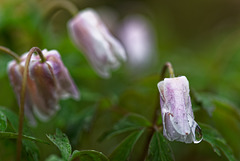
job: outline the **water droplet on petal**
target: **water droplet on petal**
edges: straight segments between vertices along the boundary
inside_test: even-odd
[[[195,138],[194,143],[196,143],[196,144],[201,142],[203,138],[201,128],[197,125],[195,129]]]

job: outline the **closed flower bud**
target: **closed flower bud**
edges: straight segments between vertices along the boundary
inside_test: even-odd
[[[80,12],[77,16],[70,20],[68,27],[72,38],[75,44],[82,50],[98,74],[103,77],[106,78],[110,76],[110,70],[117,69],[120,65],[120,61],[126,61],[126,55],[124,49],[117,39],[114,38],[109,31],[98,15],[93,9],[87,9]]]
[[[194,115],[192,111],[192,107],[189,92],[189,83],[185,76],[170,78],[166,78],[162,81],[158,83],[158,87],[160,94],[160,101],[162,117],[163,125],[163,134],[168,140],[173,141],[175,140],[187,143],[191,143],[192,142],[197,143],[201,142],[202,138],[201,130],[197,123],[194,120]]]
[[[46,62],[42,63],[40,58],[31,62],[29,69],[30,76],[36,85],[36,92],[34,92],[32,98],[35,104],[36,108],[34,108],[35,112],[40,118],[44,120],[55,113],[56,110],[58,110],[58,100],[64,98],[72,97],[78,100],[79,96],[78,91],[68,72],[68,71],[62,62],[61,58],[59,54],[56,50],[46,51],[48,50],[43,50],[42,52],[45,58],[46,58]]]

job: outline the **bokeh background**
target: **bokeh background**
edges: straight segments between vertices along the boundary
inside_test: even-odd
[[[133,1],[125,0],[71,0],[80,10],[90,7],[100,11],[104,10],[110,11],[107,15],[111,17],[115,15],[114,24],[116,28],[126,16],[133,14],[140,14],[146,17],[152,26],[153,38],[155,45],[151,62],[143,68],[141,65],[133,68],[126,63],[118,70],[113,72],[111,79],[103,79],[96,74],[82,53],[75,46],[70,39],[68,32],[67,25],[72,16],[69,12],[59,7],[53,9],[49,9],[51,1],[45,0],[0,0],[0,45],[8,47],[20,55],[30,50],[31,47],[36,46],[42,49],[55,49],[59,51],[65,64],[75,81],[81,94],[81,101],[65,100],[60,102],[61,108],[49,122],[38,122],[37,126],[32,128],[33,136],[46,140],[46,134],[53,134],[57,127],[68,135],[74,150],[95,149],[109,155],[113,149],[127,134],[117,136],[102,142],[98,140],[101,135],[128,112],[138,113],[149,119],[152,118],[158,95],[157,85],[161,68],[166,61],[170,61],[174,67],[175,75],[185,75],[189,80],[191,90],[195,92],[202,103],[193,102],[196,121],[212,125],[220,132],[232,149],[236,158],[240,159],[240,50],[240,0],[209,0],[196,1],[184,0],[180,1],[152,0],[137,0]],[[227,160],[223,154],[220,158],[213,150],[211,146],[205,142],[196,145],[176,142],[171,142],[176,161],[191,160],[220,161]],[[18,105],[7,75],[7,63],[12,59],[8,55],[0,54],[0,105],[9,108],[18,114]],[[15,149],[15,140],[0,140],[0,160],[14,160]],[[40,160],[44,160],[51,154],[60,154],[56,147],[52,145],[37,144],[40,152]],[[144,135],[134,150],[130,160],[138,160],[146,139]],[[114,35],[116,30],[109,26]]]

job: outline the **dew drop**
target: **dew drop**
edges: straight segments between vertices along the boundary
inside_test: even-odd
[[[201,142],[203,138],[201,128],[197,125],[195,129],[195,138],[194,143],[196,143],[196,144]]]

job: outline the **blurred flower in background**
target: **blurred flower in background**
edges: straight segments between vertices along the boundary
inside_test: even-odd
[[[118,36],[125,47],[128,57],[128,63],[130,67],[137,68],[143,68],[147,66],[153,59],[153,57],[156,52],[155,35],[153,27],[147,18],[139,14],[134,14],[136,15],[128,15],[122,22],[119,26],[117,32]]]
[[[121,61],[125,61],[126,57],[125,50],[117,39],[113,37],[109,31],[96,12],[92,9],[86,9],[81,11],[77,16],[70,20],[68,27],[73,41],[79,49],[83,50],[84,53],[96,71],[101,77],[106,78],[110,77],[110,70],[113,70],[119,68]]]

